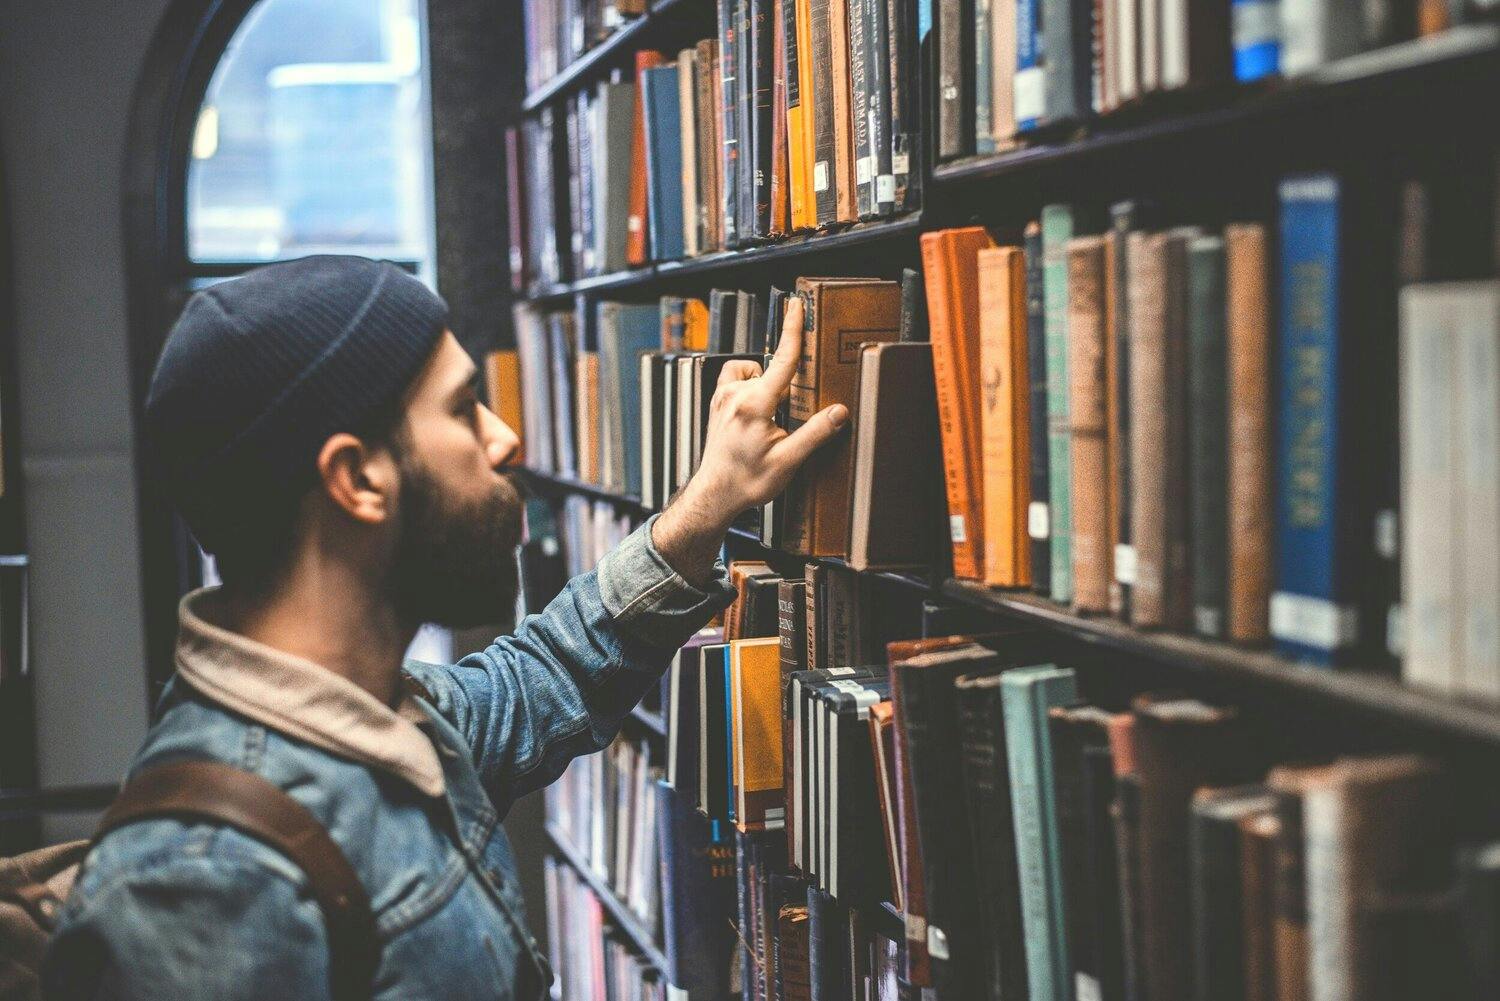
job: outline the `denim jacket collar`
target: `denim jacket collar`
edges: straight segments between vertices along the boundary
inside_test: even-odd
[[[201,694],[271,729],[405,780],[426,795],[439,796],[445,792],[444,773],[433,743],[417,724],[428,719],[408,686],[403,686],[402,700],[395,711],[352,682],[311,661],[274,649],[214,623],[216,588],[204,588],[184,597],[179,608],[179,635],[175,658],[178,675]]]

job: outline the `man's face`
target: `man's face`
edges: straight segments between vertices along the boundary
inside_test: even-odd
[[[433,622],[459,628],[503,620],[515,598],[517,583],[515,551],[521,540],[523,502],[503,470],[519,452],[516,434],[477,399],[475,366],[450,332],[444,334],[431,360],[412,388],[405,417],[396,439],[401,481],[398,503],[398,531],[390,579],[391,594],[403,619],[412,623]]]

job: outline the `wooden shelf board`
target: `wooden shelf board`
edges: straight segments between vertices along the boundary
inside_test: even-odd
[[[561,859],[580,876],[603,905],[617,928],[623,932],[641,954],[665,975],[669,968],[667,959],[661,947],[649,933],[642,919],[617,897],[612,888],[592,870],[581,854],[575,849],[566,835],[551,822],[545,824],[545,831],[554,848],[553,854]]]

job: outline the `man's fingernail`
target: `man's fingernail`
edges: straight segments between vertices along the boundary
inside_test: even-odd
[[[848,420],[849,416],[849,412],[847,407],[841,404],[836,404],[829,408],[828,413],[829,419],[835,428],[841,428]]]

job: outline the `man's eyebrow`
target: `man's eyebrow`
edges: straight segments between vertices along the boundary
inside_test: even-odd
[[[476,367],[471,373],[469,377],[462,382],[455,385],[450,394],[450,398],[456,400],[466,395],[478,396],[480,373]]]

